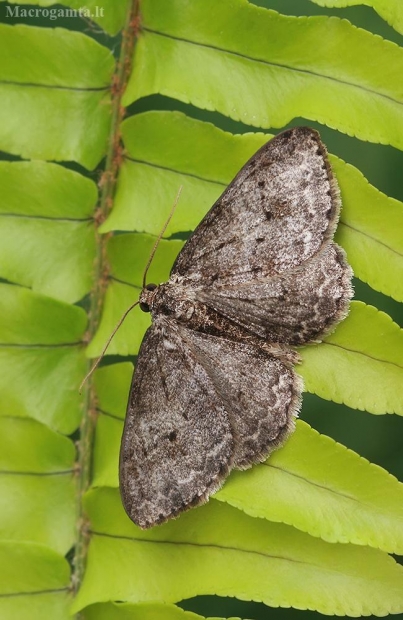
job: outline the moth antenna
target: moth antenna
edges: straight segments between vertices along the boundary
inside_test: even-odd
[[[175,200],[168,217],[163,227],[156,240],[148,260],[145,269],[143,276],[143,280],[142,287],[145,288],[146,282],[147,273],[155,254],[158,246],[167,227],[172,218],[180,197],[183,187],[183,185],[181,185],[176,196]]]
[[[100,355],[92,366],[90,370],[86,375],[81,383],[79,387],[79,393],[81,394],[82,389],[84,385],[91,376],[97,367],[104,356],[114,336],[126,318],[129,313],[133,308],[139,304],[139,301],[137,301],[128,308],[124,313],[112,332],[107,341]]]

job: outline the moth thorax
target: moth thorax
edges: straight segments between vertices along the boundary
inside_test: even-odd
[[[188,299],[184,290],[179,284],[169,281],[158,286],[156,290],[151,293],[151,303],[149,298],[145,298],[145,302],[149,304],[151,312],[157,314],[171,317],[178,321],[187,323],[194,313],[194,302]],[[140,302],[144,301],[141,295]],[[142,295],[147,291],[143,290]]]
[[[139,301],[140,308],[144,312],[150,312],[154,296],[158,287],[154,284],[147,284],[142,290],[140,294]]]

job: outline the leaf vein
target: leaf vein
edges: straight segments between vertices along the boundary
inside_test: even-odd
[[[247,60],[269,66],[282,68],[287,70],[328,80],[333,82],[352,87],[357,88],[364,91],[384,98],[397,104],[402,105],[402,102],[389,95],[385,94],[362,85],[353,83],[346,80],[342,80],[335,77],[280,63],[271,62],[258,58],[248,56],[248,55],[218,47],[214,45],[194,41],[184,38],[171,35],[143,26],[143,30],[150,33],[176,41],[184,42],[193,45],[229,54]]]
[[[93,217],[80,218],[58,217],[47,216],[39,215],[34,215],[15,213],[0,213],[0,217],[9,217],[25,219],[42,220],[55,221],[78,222],[78,223],[87,222],[93,221]]]
[[[395,362],[378,358],[364,352],[342,346],[342,345],[327,341],[323,341],[321,346],[326,345],[333,346],[349,352],[358,354],[378,362],[394,366],[403,371],[403,366]]]
[[[67,470],[63,470],[51,472],[44,472],[22,471],[0,470],[0,475],[6,475],[27,476],[35,476],[42,477],[53,476],[66,475],[74,473],[74,469],[69,469]]]
[[[96,411],[99,413],[105,416],[121,422],[123,422],[123,418],[122,418],[117,415],[107,411],[97,406]]]
[[[127,155],[126,159],[132,162],[141,164],[175,173],[176,174],[180,174],[187,177],[195,178],[204,182],[210,183],[215,185],[219,185],[225,187],[229,184],[220,181],[216,181],[196,174],[172,168],[168,166],[164,166],[160,164],[156,164],[128,156]]]
[[[336,495],[340,496],[359,503],[364,503],[353,496],[350,495],[331,488],[327,486],[321,484],[308,479],[305,477],[278,466],[265,462],[261,464],[276,469],[296,478],[300,479],[309,484],[325,490],[335,494]]]
[[[68,343],[46,344],[31,344],[9,343],[0,343],[0,348],[12,348],[31,349],[35,348],[44,349],[51,349],[67,347],[77,347],[87,343],[83,341],[78,341],[76,342]]]
[[[381,241],[375,237],[374,237],[366,232],[360,230],[343,221],[340,221],[339,226],[341,225],[352,230],[357,233],[362,235],[370,239],[389,250],[395,254],[400,257],[403,257],[403,254],[387,244],[385,242]]]
[[[24,591],[13,593],[0,593],[0,598],[7,598],[23,596],[33,596],[47,594],[51,594],[61,592],[65,592],[69,591],[69,587],[65,587],[61,588],[50,589],[37,591]]]
[[[91,534],[106,538],[110,538],[118,540],[127,540],[133,542],[155,543],[179,546],[186,546],[217,549],[227,551],[232,551],[257,555],[264,558],[277,559],[300,564],[307,564],[307,562],[303,560],[298,560],[282,556],[265,553],[251,549],[246,549],[209,543],[202,544],[197,542],[161,540],[151,539],[150,540],[137,538],[133,536],[110,534],[94,530],[90,530]]]
[[[38,83],[20,82],[16,82],[9,80],[4,80],[0,82],[0,83],[9,86],[25,87],[34,88],[44,88],[48,89],[57,90],[79,92],[96,92],[109,91],[110,87],[109,85],[102,87],[79,87],[58,85],[44,84]]]

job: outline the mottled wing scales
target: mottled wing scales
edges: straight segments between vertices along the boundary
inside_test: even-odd
[[[202,280],[205,285],[237,284],[253,278],[287,272],[314,256],[334,232],[339,210],[338,190],[329,166],[325,149],[317,132],[308,128],[300,127],[283,132],[269,142],[246,164],[196,229],[177,258],[171,275],[179,275],[194,280]]]
[[[203,502],[221,483],[227,474],[234,447],[229,418],[204,368],[182,341],[174,325],[172,329],[167,320],[156,321],[148,331],[142,343],[132,385],[122,442],[120,460],[120,485],[123,503],[128,514],[133,521],[144,528],[160,523],[190,507]]]
[[[273,343],[301,345],[321,338],[332,329],[337,322],[345,317],[352,294],[351,281],[351,270],[346,262],[344,253],[337,245],[330,242],[324,245],[320,252],[308,261],[291,271],[269,278],[260,278],[240,284],[201,288],[195,291],[195,298],[248,331]]]
[[[232,467],[245,468],[266,459],[270,452],[280,445],[294,428],[294,417],[297,413],[300,405],[301,381],[294,372],[291,365],[280,360],[252,340],[241,342],[189,330],[179,325],[182,341],[190,349],[206,371],[216,391],[217,399],[222,402],[228,414],[232,428],[235,445],[232,460]]]
[[[121,449],[120,473],[122,498],[126,511],[134,522],[145,528],[161,523],[191,507],[204,502],[221,484],[232,467],[244,468],[263,460],[292,431],[300,400],[300,381],[290,366],[271,355],[252,342],[238,342],[193,331],[160,317],[149,330],[143,341],[133,382]]]

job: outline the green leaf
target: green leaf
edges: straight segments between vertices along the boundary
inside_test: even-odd
[[[234,135],[209,123],[197,120],[180,112],[170,111],[149,111],[128,118],[122,124],[122,135],[126,150],[126,157],[131,161],[144,163],[150,166],[183,174],[226,187],[235,174],[250,156],[254,154],[272,135],[263,133],[250,133]]]
[[[292,525],[301,530],[330,542],[339,542],[373,546],[392,553],[403,554],[403,485],[383,469],[371,463],[325,435],[321,435],[299,419],[296,431],[282,448],[273,453],[266,462],[244,472],[234,471],[224,486],[214,497],[244,511],[251,516],[263,518]]]
[[[249,125],[264,127],[282,127],[294,118],[299,117],[315,120],[365,140],[403,147],[401,132],[396,131],[403,118],[402,95],[399,88],[403,65],[403,51],[398,46],[334,17],[287,17],[241,0],[222,0],[219,5],[213,0],[172,0],[169,4],[162,0],[144,0],[141,9],[143,22],[134,57],[134,67],[123,99],[124,105],[151,94],[159,93],[204,109],[213,110]]]
[[[64,160],[74,160],[89,168],[94,168],[105,152],[110,121],[110,97],[108,91],[114,65],[111,53],[86,35],[61,29],[56,30],[22,25],[11,26],[0,24],[0,53],[3,59],[0,70],[0,95],[2,99],[2,113],[0,123],[0,149],[25,158]],[[24,122],[29,117],[30,123]]]
[[[108,257],[113,277],[138,288],[142,287],[143,276],[147,261],[155,243],[155,237],[145,234],[121,234],[110,239],[108,243]],[[147,274],[147,282],[163,282],[169,278],[170,269],[177,255],[183,246],[184,242],[180,240],[161,240],[159,244]]]
[[[74,89],[104,89],[108,86],[114,66],[113,57],[108,49],[98,44],[95,40],[78,32],[69,31],[64,29],[52,29],[21,25],[10,26],[2,23],[0,50],[3,60],[0,70],[0,79],[5,82],[12,82],[16,84],[37,84],[42,86],[63,87]],[[49,60],[49,54],[54,59],[50,64]]]
[[[37,161],[33,162],[0,162],[0,183],[2,190],[0,201],[0,276],[10,281],[30,287],[34,290],[65,301],[76,302],[88,293],[92,285],[92,274],[95,255],[95,232],[92,219],[92,214],[97,198],[97,189],[93,182],[74,172],[57,165]]]
[[[326,337],[319,346],[309,345],[300,349],[303,361],[297,370],[303,377],[306,390],[317,394],[323,398],[376,414],[395,413],[403,416],[403,330],[386,314],[373,307],[357,301],[352,303],[349,316],[338,327],[334,333]]]
[[[14,475],[0,475],[0,488],[1,502],[0,535],[3,540],[29,541],[42,543],[62,554],[66,554],[74,544],[76,531],[75,524],[76,513],[75,502],[76,486],[71,472],[62,476],[50,475],[46,477],[42,474],[39,478],[36,474],[18,476],[18,472]]]
[[[119,455],[119,451],[123,429],[123,424],[122,420],[117,419],[107,414],[103,414],[98,419],[96,430],[96,439],[94,447],[94,457],[93,462],[94,468],[92,482],[93,487],[104,486],[109,486],[118,487]]]
[[[315,609],[325,614],[350,615],[384,615],[403,611],[403,568],[381,551],[347,544],[330,544],[285,525],[254,519],[235,509],[212,500],[207,505],[183,515],[180,519],[145,532],[133,525],[124,513],[117,490],[99,489],[88,494],[86,504],[92,525],[92,537],[89,548],[87,570],[82,587],[73,606],[76,611],[91,603],[112,600],[126,600],[130,602],[152,602],[159,600],[174,602],[202,594],[215,594],[240,597],[245,600],[258,600],[272,606],[293,606],[300,609]]]
[[[326,7],[343,8],[349,6],[364,5],[372,7],[376,12],[394,28],[399,32],[403,34],[403,6],[400,0],[310,0],[321,6]]]
[[[78,387],[87,371],[87,364],[82,347],[68,347],[47,348],[39,347],[0,347],[0,416],[8,416],[31,417],[64,434],[70,434],[78,428],[82,416],[83,400],[78,391]]]
[[[267,134],[254,134],[234,135],[176,112],[148,112],[127,119],[123,124],[123,136],[128,156],[121,168],[114,208],[109,218],[101,227],[101,231],[136,229],[157,235],[180,185],[184,186],[177,208],[167,230],[167,235],[182,231],[192,231],[248,158],[270,138]],[[403,300],[403,244],[400,232],[403,228],[403,204],[381,193],[369,183],[357,169],[334,156],[330,156],[341,190],[343,205],[337,239],[346,250],[355,275],[374,288],[399,300]]]
[[[341,189],[342,206],[341,219],[334,239],[346,250],[349,263],[352,265],[355,275],[376,290],[391,296],[398,301],[403,301],[403,238],[401,234],[403,227],[403,204],[385,195],[372,186],[358,170],[335,156],[331,156],[330,159]]]
[[[204,620],[200,615],[184,610],[174,605],[166,604],[140,604],[116,603],[102,603],[92,605],[86,608],[82,614],[85,620]],[[224,620],[217,617],[209,617],[209,620]],[[229,618],[226,620],[241,620],[234,618]]]
[[[128,391],[130,386],[133,373],[133,365],[128,361],[123,363],[110,365],[103,367],[97,369],[94,375],[94,386],[96,390],[98,401],[98,410],[114,417],[124,419],[128,397]]]
[[[106,222],[100,228],[100,232],[108,232],[115,229],[144,231],[157,236],[180,186],[184,186],[173,218],[164,233],[168,236],[176,232],[193,230],[244,163],[267,139],[264,134],[250,134],[234,136],[217,128],[210,124],[197,121],[177,112],[148,112],[127,119],[122,125],[123,139],[128,153],[120,171],[114,208]]]
[[[3,218],[0,229],[0,249],[1,275],[6,279],[32,288],[33,290],[63,301],[74,302],[84,297],[91,290],[93,262],[95,255],[95,232],[92,223],[63,222],[15,217]],[[59,243],[62,237],[63,244]],[[45,254],[43,248],[47,249]]]
[[[69,588],[70,571],[67,561],[55,552],[43,545],[28,543],[18,543],[3,541],[0,544],[0,617],[4,620],[43,620],[47,618],[54,620],[66,620],[70,619],[69,608],[70,603]]]
[[[95,373],[94,384],[98,398],[98,410],[100,414],[98,418],[95,434],[94,453],[94,461],[92,485],[118,487],[119,455],[120,444],[123,428],[123,423],[126,412],[129,391],[133,374],[133,365],[127,362],[100,367]]]
[[[98,410],[100,414],[98,418],[95,435],[92,486],[118,486],[119,454],[119,449],[123,427],[123,421],[125,416],[129,390],[133,374],[133,365],[128,362],[101,367],[95,372],[94,383],[98,399]]]
[[[62,432],[71,433],[77,428],[81,416],[82,400],[78,392],[78,387],[85,373],[86,365],[83,348],[81,343],[87,320],[84,310],[16,286],[0,284],[0,311],[2,318],[0,329],[0,415],[26,416],[35,418]]]
[[[80,344],[87,322],[87,316],[83,309],[76,306],[72,306],[45,296],[34,293],[27,289],[6,284],[0,284],[0,310],[4,320],[0,328],[0,341],[3,345],[10,344],[19,346],[30,345],[59,345]],[[46,321],[42,320],[46,316]]]
[[[25,162],[12,162],[1,161],[0,166],[0,180],[2,191],[0,198],[0,214],[10,216],[20,216],[44,218],[52,220],[73,221],[86,221],[92,217],[94,208],[97,201],[97,188],[94,182],[73,171],[59,165],[37,161]]]
[[[74,545],[76,523],[74,466],[75,452],[72,442],[32,420],[9,418],[0,418],[0,537],[9,540],[31,541],[45,544],[63,555]]]
[[[101,91],[83,91],[71,89],[51,89],[41,86],[35,87],[0,84],[0,97],[2,101],[2,114],[0,118],[0,148],[23,158],[66,160],[76,161],[89,169],[93,169],[104,154],[106,147],[110,114],[108,96]],[[23,119],[30,117],[31,123],[24,126]]]
[[[72,471],[75,459],[75,449],[71,440],[30,419],[18,419],[11,417],[5,417],[0,420],[0,469],[3,473],[6,471],[40,475],[61,474]]]

